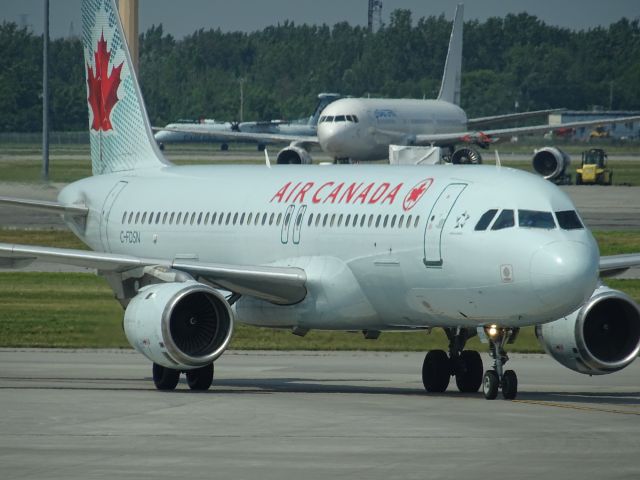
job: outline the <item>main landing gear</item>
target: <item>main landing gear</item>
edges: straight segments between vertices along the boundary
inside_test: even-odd
[[[208,390],[212,383],[214,372],[214,367],[212,362],[211,364],[195,369],[185,371],[189,388],[196,391],[204,391]],[[155,363],[153,365],[153,380],[155,385],[158,390],[166,391],[175,389],[178,383],[181,371],[168,368]]]
[[[511,400],[515,399],[517,395],[518,382],[516,374],[513,370],[503,370],[504,364],[508,361],[508,357],[504,349],[505,345],[514,341],[519,331],[519,328],[501,328],[494,326],[485,327],[485,331],[489,340],[490,350],[490,354],[494,361],[493,369],[486,371],[482,380],[483,392],[486,399],[492,400],[496,398],[500,388],[504,399]]]
[[[445,332],[449,340],[449,354],[442,350],[433,350],[427,353],[423,362],[422,377],[424,387],[427,392],[444,392],[448,387],[451,375],[456,377],[456,384],[460,392],[469,393],[477,392],[482,384],[482,377],[483,367],[482,360],[478,352],[470,350],[464,350],[467,340],[476,334],[474,330],[458,328],[446,328]]]

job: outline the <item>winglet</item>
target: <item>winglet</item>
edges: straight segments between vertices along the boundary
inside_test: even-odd
[[[455,15],[451,33],[448,51],[445,67],[438,99],[459,105],[460,103],[461,79],[462,57],[463,23],[463,4],[458,4]]]

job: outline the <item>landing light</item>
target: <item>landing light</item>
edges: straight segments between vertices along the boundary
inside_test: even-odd
[[[485,328],[487,335],[492,338],[496,336],[498,332],[497,326],[495,325],[491,325],[487,327],[485,327]]]

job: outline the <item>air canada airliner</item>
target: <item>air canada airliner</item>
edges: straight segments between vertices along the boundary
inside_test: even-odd
[[[388,159],[390,145],[414,146],[441,146],[442,161],[457,164],[474,164],[483,163],[479,148],[484,148],[502,139],[525,134],[541,134],[560,129],[589,127],[598,125],[618,123],[631,123],[640,121],[640,116],[566,123],[559,125],[540,125],[494,129],[485,129],[495,124],[545,115],[562,109],[543,110],[474,118],[468,118],[464,110],[460,107],[463,35],[463,5],[459,4],[456,10],[438,99],[341,98],[328,105],[322,112],[317,125],[317,135],[293,135],[282,132],[263,133],[243,132],[226,132],[221,135],[238,140],[264,142],[284,142],[291,143],[277,154],[277,164],[310,164],[313,160],[308,150],[317,145],[338,163],[353,163]],[[183,126],[175,126],[171,131],[185,134],[202,132]]]
[[[0,243],[0,266],[16,268],[36,260],[95,268],[107,280],[124,309],[124,330],[131,345],[152,362],[153,381],[159,390],[174,390],[183,372],[191,389],[206,390],[213,384],[214,363],[228,348],[235,322],[289,330],[301,336],[310,330],[360,331],[372,340],[387,331],[412,331],[419,336],[433,328],[443,328],[449,340],[448,349],[427,352],[422,368],[422,381],[427,392],[444,392],[453,377],[460,392],[477,392],[481,387],[487,399],[516,397],[518,381],[514,370],[505,370],[507,345],[515,340],[520,327],[536,326],[538,337],[551,356],[570,369],[589,375],[612,373],[632,364],[640,349],[640,306],[625,293],[604,286],[598,278],[640,264],[640,254],[600,258],[596,243],[569,197],[548,181],[527,172],[491,166],[418,166],[348,165],[340,166],[246,165],[175,166],[165,159],[155,143],[114,0],[84,0],[82,4],[83,39],[93,176],[65,186],[56,203],[3,197],[0,203],[58,212],[91,251]],[[465,348],[468,339],[477,335],[487,340],[493,363],[485,372],[479,352]]]

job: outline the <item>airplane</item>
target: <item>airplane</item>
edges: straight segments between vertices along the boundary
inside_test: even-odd
[[[484,148],[502,139],[527,134],[543,134],[551,131],[602,125],[602,120],[564,123],[560,125],[540,125],[483,130],[477,130],[498,123],[526,119],[564,110],[551,109],[475,118],[469,118],[460,106],[463,18],[463,5],[459,4],[456,9],[441,86],[437,99],[342,98],[333,102],[321,113],[315,137],[302,137],[294,135],[229,132],[228,137],[262,142],[269,141],[290,142],[289,146],[281,150],[277,156],[277,164],[309,164],[313,161],[308,148],[317,145],[338,163],[353,163],[388,159],[390,145],[421,146],[441,146],[443,161],[458,164],[475,164],[483,162],[477,147]],[[607,121],[607,123],[629,123],[640,120],[640,115]]]
[[[490,165],[389,166],[385,165],[304,166],[236,165],[172,165],[163,155],[154,139],[114,0],[83,0],[82,7],[84,56],[87,81],[92,176],[66,185],[55,202],[1,197],[0,203],[60,213],[69,227],[91,250],[83,250],[0,243],[0,266],[16,269],[36,260],[94,268],[106,279],[124,309],[124,331],[131,346],[152,362],[153,382],[159,390],[175,390],[182,372],[192,390],[207,390],[212,384],[215,362],[228,348],[235,322],[289,330],[301,336],[310,330],[360,331],[371,340],[388,331],[411,331],[419,334],[441,327],[449,339],[448,349],[427,352],[422,367],[422,382],[427,392],[445,392],[453,376],[460,392],[478,392],[481,386],[486,399],[495,399],[500,389],[505,400],[517,397],[518,380],[514,369],[505,370],[507,344],[515,340],[521,327],[534,326],[547,352],[567,368],[589,375],[609,374],[632,364],[640,350],[640,306],[625,293],[605,286],[600,279],[640,264],[640,254],[600,257],[596,243],[567,194],[536,174]],[[465,348],[467,340],[477,335],[487,340],[494,365],[485,371],[479,352]]]
[[[164,127],[153,127],[155,138],[162,150],[167,143],[203,142],[207,143],[220,142],[222,151],[228,150],[228,142],[234,138],[217,135],[215,133],[228,132],[235,132],[269,134],[279,134],[309,137],[316,137],[317,125],[320,114],[327,105],[342,97],[335,93],[320,93],[313,114],[307,119],[288,121],[283,120],[238,122],[219,122],[209,119],[203,119],[202,121],[182,120],[169,124]],[[265,140],[258,140],[258,150],[264,150],[264,145],[273,142]]]

